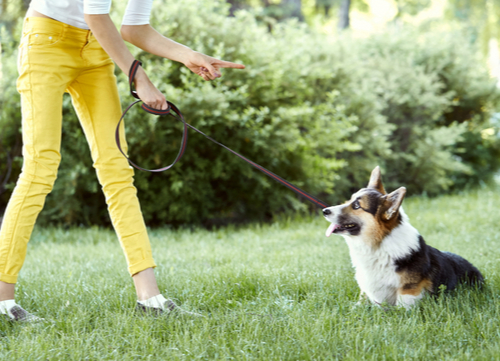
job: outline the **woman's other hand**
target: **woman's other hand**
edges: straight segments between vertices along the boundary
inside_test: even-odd
[[[183,61],[184,65],[188,68],[194,73],[202,77],[206,81],[215,79],[221,76],[220,68],[227,68],[244,69],[245,67],[244,65],[221,60],[217,59],[195,51],[191,51],[187,56],[187,60]]]

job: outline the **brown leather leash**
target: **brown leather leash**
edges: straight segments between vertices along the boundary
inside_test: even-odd
[[[129,83],[131,95],[138,99],[127,107],[123,113],[118,123],[115,134],[116,143],[120,151],[126,158],[132,166],[139,170],[151,172],[162,172],[171,168],[180,160],[185,151],[187,144],[188,127],[199,133],[211,141],[227,150],[240,158],[276,181],[282,184],[314,204],[320,208],[327,208],[329,205],[304,191],[296,186],[270,171],[245,157],[207,135],[193,126],[187,123],[179,109],[172,103],[167,101],[168,108],[165,110],[160,110],[152,108],[143,103],[140,107],[147,112],[156,115],[163,116],[168,115],[182,122],[183,124],[182,142],[178,153],[173,163],[165,167],[157,169],[146,169],[139,166],[130,160],[121,147],[119,135],[119,129],[120,125],[128,111],[136,104],[141,101],[137,93],[133,88],[133,80],[137,71],[138,67],[143,64],[135,59],[129,72]]]

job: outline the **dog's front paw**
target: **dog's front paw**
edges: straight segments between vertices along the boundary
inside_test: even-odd
[[[420,299],[421,299],[423,295],[421,294],[416,296],[407,294],[400,294],[398,296],[396,305],[399,307],[403,307],[407,310],[409,310],[415,307]]]

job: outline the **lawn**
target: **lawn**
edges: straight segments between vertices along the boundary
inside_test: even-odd
[[[279,360],[489,360],[500,358],[500,264],[500,210],[500,189],[487,189],[433,199],[418,197],[408,199],[403,203],[412,223],[432,246],[465,256],[482,271],[487,285],[480,291],[466,289],[433,299],[428,297],[410,311],[394,307],[385,311],[375,307],[353,307],[358,298],[358,288],[354,279],[347,248],[342,238],[323,236],[328,224],[321,216],[287,219],[271,224],[224,228],[212,231],[202,229],[152,230],[151,235],[161,290],[188,310],[194,310],[207,316],[200,319],[180,317],[160,318],[140,317],[134,314],[135,294],[120,247],[112,231],[94,228],[54,229],[35,229],[18,287],[18,301],[23,307],[50,321],[33,325],[15,325],[0,321],[0,359],[13,360],[190,360],[194,359]]]

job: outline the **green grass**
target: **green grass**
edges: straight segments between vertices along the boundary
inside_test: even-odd
[[[487,285],[480,291],[466,289],[434,299],[426,298],[414,309],[407,311],[397,308],[384,311],[375,307],[354,307],[358,293],[346,245],[341,237],[324,237],[327,222],[320,217],[284,220],[273,224],[223,228],[219,230],[153,230],[151,234],[160,289],[187,309],[203,313],[204,319],[139,317],[134,314],[135,294],[120,247],[112,231],[99,229],[36,229],[29,247],[28,256],[18,284],[18,302],[27,309],[52,322],[34,325],[14,325],[0,321],[0,358],[8,360],[190,360],[194,359],[277,360],[491,360],[500,358],[500,250],[500,210],[500,190],[484,189],[460,195],[446,196],[435,199],[417,198],[405,200],[405,209],[414,225],[432,246],[463,255],[482,271]]]

